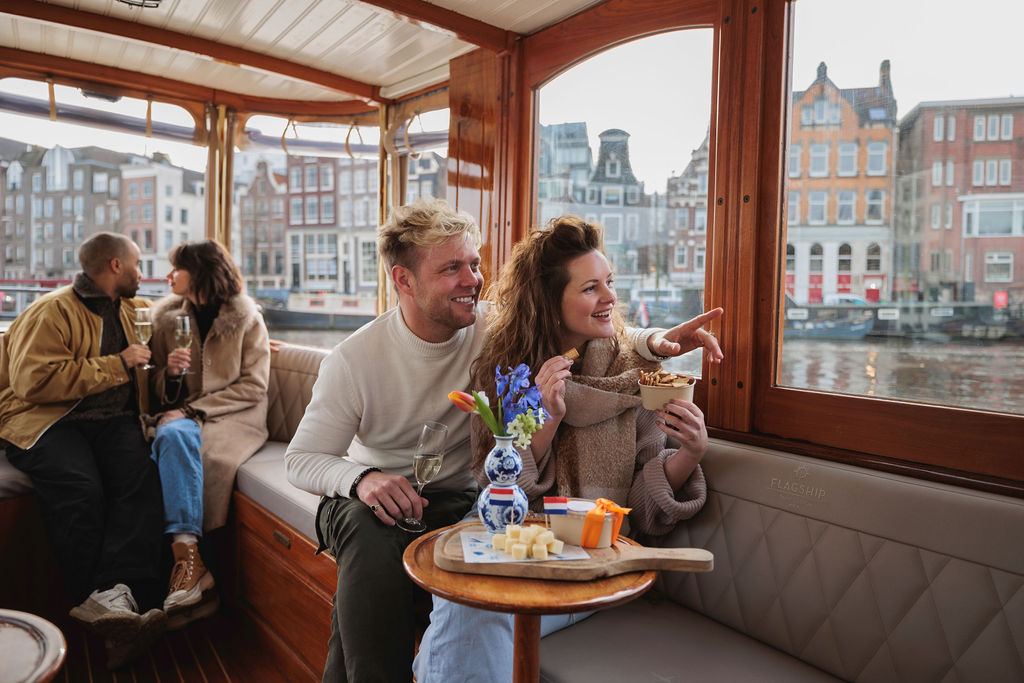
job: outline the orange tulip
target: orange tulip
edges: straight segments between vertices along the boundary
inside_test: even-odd
[[[453,391],[448,394],[448,399],[457,407],[464,412],[471,413],[476,410],[476,402],[474,397],[466,392],[457,391]]]

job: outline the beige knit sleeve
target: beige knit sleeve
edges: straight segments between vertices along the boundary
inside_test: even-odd
[[[637,409],[637,459],[633,482],[626,506],[632,508],[629,518],[632,528],[649,536],[659,536],[669,532],[680,522],[697,514],[704,505],[707,495],[706,481],[699,465],[679,490],[672,491],[664,470],[665,461],[676,453],[675,449],[665,447],[665,436],[656,426],[657,418],[651,411]]]

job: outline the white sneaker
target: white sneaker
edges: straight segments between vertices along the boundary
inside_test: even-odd
[[[141,618],[138,612],[138,606],[128,587],[123,584],[117,584],[113,588],[103,591],[95,591],[81,604],[71,609],[69,614],[89,630],[108,639],[122,640],[134,634],[139,630]]]

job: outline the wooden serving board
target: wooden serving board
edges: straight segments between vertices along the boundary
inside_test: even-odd
[[[437,566],[447,571],[515,577],[584,581],[636,571],[661,570],[707,572],[713,570],[713,554],[707,550],[695,548],[655,548],[642,546],[621,537],[610,548],[596,549],[585,548],[590,559],[488,563],[472,563],[464,561],[460,531],[480,531],[485,528],[480,524],[461,525],[444,533],[434,544],[434,561]]]

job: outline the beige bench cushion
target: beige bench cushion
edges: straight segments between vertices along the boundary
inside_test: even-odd
[[[662,573],[658,586],[680,603],[847,680],[953,681],[1022,681],[1024,673],[1024,501],[726,442],[714,442],[703,463],[709,486],[708,504],[696,518],[680,525],[664,541],[666,545],[704,547],[715,553],[715,571],[706,574]]]
[[[549,683],[648,682],[682,681],[735,683],[749,681],[772,683],[834,682],[838,679],[805,663],[670,601],[655,603],[642,598],[625,605],[596,614],[576,625],[545,637],[541,642],[541,680]]]
[[[237,475],[237,489],[257,504],[315,542],[316,538],[315,516],[320,497],[294,487],[287,481],[285,464],[283,457],[288,443],[270,441],[239,468]]]

